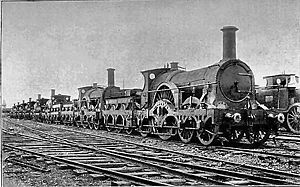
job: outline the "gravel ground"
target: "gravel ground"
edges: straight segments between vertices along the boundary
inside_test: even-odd
[[[130,135],[113,133],[101,130],[98,131],[80,128],[81,131],[109,137],[117,138],[156,147],[174,150],[192,154],[216,158],[229,161],[258,166],[262,166],[266,168],[296,173],[300,174],[300,160],[296,160],[253,154],[247,154],[237,151],[230,151],[226,152],[222,151],[218,151],[213,147],[206,148],[195,144],[185,144],[178,141],[163,141],[155,137],[151,137],[143,138],[137,135]],[[9,172],[12,171],[23,171],[27,168],[9,164],[5,161],[3,166],[4,176],[4,182],[5,186],[82,186],[107,186],[111,185],[110,180],[96,180],[87,174],[76,176],[72,170],[60,170],[54,165],[47,166],[52,171],[49,173],[40,173],[29,169],[23,173]],[[283,143],[284,145],[295,148],[300,148],[299,143]],[[23,131],[16,127],[12,127],[11,130]],[[71,128],[79,130],[76,126]],[[28,121],[24,121],[21,123],[29,123]],[[2,152],[2,154],[7,156],[8,154]],[[4,128],[6,128],[6,124],[4,122]],[[272,141],[267,143],[271,145]],[[38,125],[38,122],[33,124]]]

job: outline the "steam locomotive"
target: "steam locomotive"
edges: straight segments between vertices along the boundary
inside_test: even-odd
[[[144,78],[144,89],[122,89],[114,85],[114,68],[108,68],[108,86],[102,86],[94,85],[78,88],[79,95],[78,99],[71,102],[69,96],[59,101],[52,96],[42,111],[40,116],[45,115],[44,121],[61,123],[80,126],[93,129],[105,128],[109,131],[119,132],[124,131],[129,134],[136,130],[144,137],[150,134],[158,135],[161,139],[166,140],[178,135],[183,142],[188,143],[195,137],[203,145],[210,145],[217,140],[225,139],[232,143],[247,140],[250,145],[260,145],[266,141],[272,132],[276,131],[278,123],[282,122],[283,114],[277,111],[272,111],[255,101],[255,87],[254,76],[249,66],[244,62],[236,58],[236,39],[235,34],[238,29],[233,26],[226,26],[221,29],[223,33],[223,59],[210,66],[190,71],[185,71],[175,62],[170,63],[170,67],[152,69],[141,72]]]
[[[285,118],[280,120],[284,121],[283,122],[283,126],[291,132],[296,134],[300,134],[300,92],[299,77],[294,74],[279,74],[277,75],[267,76],[263,78],[266,80],[266,87],[258,87],[256,90],[256,97],[259,103],[263,104],[268,107],[278,112],[283,113]]]

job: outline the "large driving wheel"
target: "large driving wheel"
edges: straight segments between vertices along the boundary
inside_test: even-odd
[[[287,114],[287,125],[290,131],[296,134],[300,134],[300,103],[296,103],[291,106],[290,107]]]
[[[178,134],[182,142],[187,143],[189,143],[192,139],[194,135],[195,130],[194,130],[196,127],[196,123],[194,119],[192,118],[188,118],[184,123],[180,124],[180,128],[178,130]]]
[[[208,118],[204,124],[203,128],[198,129],[196,135],[201,144],[206,146],[211,145],[214,141],[216,137],[219,130],[218,126],[216,124],[212,124],[212,121],[210,117],[209,120]]]

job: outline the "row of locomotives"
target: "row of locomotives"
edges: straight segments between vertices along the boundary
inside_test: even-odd
[[[144,79],[144,87],[141,96],[141,105],[142,110],[137,111],[139,126],[139,130],[144,137],[150,134],[157,134],[161,139],[166,140],[178,135],[183,142],[188,143],[195,137],[204,145],[210,145],[217,140],[225,140],[231,142],[238,142],[245,141],[249,144],[257,146],[265,142],[271,133],[273,121],[268,111],[260,107],[256,104],[255,97],[254,77],[252,71],[246,63],[236,58],[236,48],[235,33],[238,29],[232,26],[227,26],[220,30],[223,31],[223,59],[216,63],[210,66],[190,71],[186,71],[179,67],[177,62],[171,63],[171,67],[148,70],[142,72]]]
[[[114,73],[115,69],[109,67],[108,72],[108,86],[104,89],[103,96],[103,108],[102,112],[104,127],[109,131],[119,132],[123,131],[128,134],[131,134],[134,130],[138,129],[138,124],[137,111],[140,110],[141,93],[142,89],[122,89],[119,87],[115,86],[114,79]]]
[[[49,99],[45,98],[42,98],[40,93],[39,95],[38,93],[38,96],[36,102],[34,104],[33,115],[33,119],[36,121],[41,122],[45,122],[46,120],[46,113],[45,115],[46,109],[46,104]]]
[[[9,114],[10,118],[17,118],[17,113],[19,106],[19,101],[17,105],[14,103],[14,105],[13,105]]]
[[[102,86],[96,85],[98,84],[94,82],[92,86],[87,86],[78,88],[79,96],[78,95],[78,100],[74,102],[74,121],[77,126],[87,128],[94,129],[98,130],[103,124],[103,120],[101,112],[102,102],[102,97],[104,89],[104,87]]]
[[[34,115],[34,105],[36,102],[37,101],[32,101],[32,98],[29,98],[29,100],[26,104],[24,110],[24,119],[30,120],[33,119]]]
[[[279,120],[283,121],[283,126],[289,131],[296,134],[300,134],[300,90],[299,77],[294,74],[282,74],[263,77],[266,81],[266,87],[258,87],[256,90],[256,97],[259,103],[264,105],[264,106],[269,108],[276,112],[275,114],[279,114],[283,113],[283,115],[278,115]]]
[[[47,123],[51,123],[60,124],[62,123],[62,110],[64,105],[72,103],[71,98],[69,95],[55,94],[55,89],[51,89],[51,95],[50,99],[46,102],[45,113],[44,112],[45,118]]]

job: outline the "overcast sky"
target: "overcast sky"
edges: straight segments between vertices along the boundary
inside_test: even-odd
[[[263,76],[282,73],[295,73],[300,76],[300,0],[286,0],[282,1],[270,0],[209,0],[162,0],[136,1],[122,0],[124,1],[58,2],[3,2],[2,78],[3,84],[3,98],[9,107],[14,103],[30,97],[36,99],[39,92],[44,97],[49,98],[51,88],[56,88],[56,93],[69,94],[74,98],[78,97],[77,88],[83,86],[90,85],[94,82],[103,85],[107,85],[107,68],[112,67],[116,69],[116,84],[123,87],[123,81],[126,88],[143,88],[143,78],[140,71],[152,68],[162,67],[168,62],[177,61],[188,70],[196,69],[210,65],[219,61],[222,57],[222,33],[220,29],[225,25],[233,25],[238,27],[237,38],[237,57],[247,63],[252,69],[255,75],[256,84],[264,85]]]

